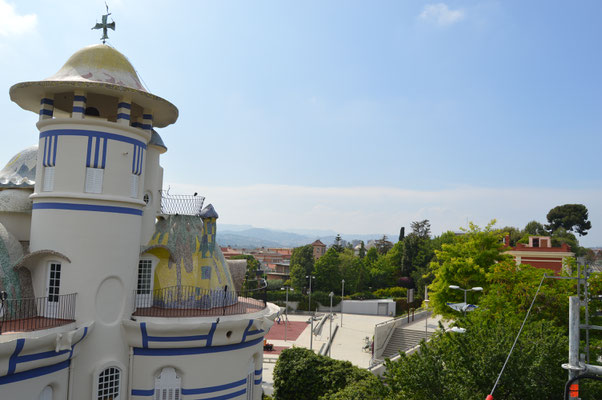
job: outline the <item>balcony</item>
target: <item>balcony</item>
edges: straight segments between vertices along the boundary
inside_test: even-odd
[[[187,215],[198,216],[201,212],[205,198],[203,196],[191,195],[173,195],[169,194],[169,191],[161,191],[161,213],[165,215]]]
[[[75,318],[75,309],[76,293],[62,295],[53,295],[45,297],[18,299],[8,299],[0,300],[0,334],[27,332],[52,328],[68,324],[74,322]]]
[[[252,313],[265,309],[267,305],[267,284],[257,289],[244,289],[238,292],[226,289],[207,290],[192,286],[172,287],[152,291],[134,290],[135,302],[135,309],[132,316],[151,317],[196,317],[211,316],[234,315]]]

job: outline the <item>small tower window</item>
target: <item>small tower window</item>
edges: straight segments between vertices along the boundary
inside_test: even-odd
[[[43,186],[42,190],[45,191],[54,191],[54,187],[55,167],[44,167],[44,171]]]
[[[139,175],[133,174],[131,175],[130,192],[130,197],[134,198],[138,198],[139,180]]]
[[[147,206],[148,205],[149,205],[151,201],[151,194],[148,192],[146,192],[143,197],[143,199]]]
[[[86,172],[85,191],[87,193],[102,193],[102,185],[103,181],[104,169],[100,168],[86,168]]]

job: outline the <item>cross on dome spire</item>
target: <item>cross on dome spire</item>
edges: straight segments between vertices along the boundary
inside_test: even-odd
[[[92,30],[97,29],[102,29],[103,31],[103,35],[101,39],[104,45],[108,37],[107,32],[108,28],[115,30],[115,23],[113,20],[111,23],[107,23],[108,17],[111,13],[110,14],[108,10],[108,6],[105,1],[106,11],[107,9],[107,14],[103,15],[102,18],[102,23],[97,22],[95,26],[91,28]]]

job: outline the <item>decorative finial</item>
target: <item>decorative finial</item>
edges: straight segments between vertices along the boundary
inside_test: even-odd
[[[104,45],[108,37],[107,32],[108,28],[115,30],[115,23],[113,20],[111,23],[107,23],[108,17],[112,13],[109,13],[107,4],[105,1],[106,11],[107,9],[107,14],[103,15],[102,18],[102,23],[96,23],[96,25],[90,29],[93,29],[91,30],[98,29],[102,29],[103,31],[103,35],[101,39]]]

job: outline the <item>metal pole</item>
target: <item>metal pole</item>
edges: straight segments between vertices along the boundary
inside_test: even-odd
[[[569,367],[579,367],[579,347],[580,333],[579,329],[580,317],[579,313],[580,311],[579,297],[575,296],[571,296],[569,299],[569,360]],[[569,368],[569,380],[578,376],[580,372],[576,369]]]
[[[288,320],[288,298],[289,288],[287,285],[286,290],[285,311],[285,339],[283,340],[287,341]]]
[[[342,287],[341,304],[341,329],[343,325],[343,307],[344,289],[344,285],[345,281],[343,278],[342,283]]]
[[[332,306],[334,294],[332,291],[330,294],[330,324],[329,322],[330,328],[329,339],[330,343],[329,350],[329,356],[331,355],[332,341],[332,317],[333,319],[332,312]]]
[[[425,311],[425,341],[428,340],[428,301],[429,303],[428,294],[428,286],[425,285],[425,304],[426,302]]]

